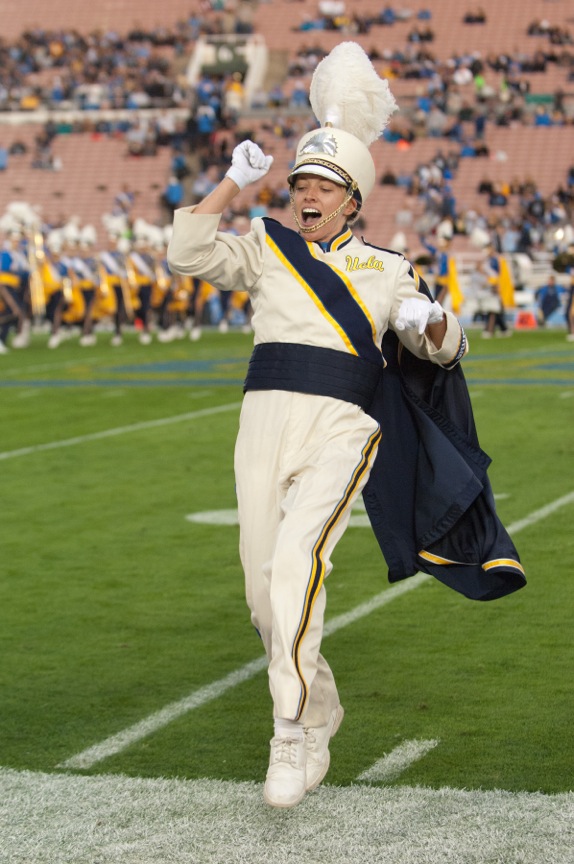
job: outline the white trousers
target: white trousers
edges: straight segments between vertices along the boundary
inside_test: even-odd
[[[332,569],[331,555],[349,522],[352,505],[368,479],[380,438],[379,425],[357,406],[332,398],[273,390],[248,392],[244,399],[235,453],[235,465],[240,527],[240,553],[246,581],[246,595],[252,622],[262,639],[269,661],[269,680],[275,717],[302,721],[309,726],[324,726],[339,699],[333,674],[320,652],[326,601],[324,581]]]

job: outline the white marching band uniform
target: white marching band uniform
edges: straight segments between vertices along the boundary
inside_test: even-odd
[[[328,742],[344,717],[331,668],[320,652],[326,600],[324,583],[332,568],[331,554],[348,525],[352,506],[367,481],[382,437],[379,425],[368,412],[384,364],[380,348],[386,329],[393,329],[412,354],[447,368],[455,366],[466,351],[466,339],[457,319],[419,291],[419,277],[402,255],[374,247],[355,238],[349,225],[373,187],[376,173],[368,146],[380,133],[397,104],[359,46],[343,42],[316,68],[311,87],[311,105],[323,127],[305,134],[298,145],[295,165],[289,177],[297,233],[270,219],[254,218],[249,234],[238,236],[217,231],[221,214],[186,207],[176,212],[167,258],[172,272],[203,278],[221,291],[247,290],[253,310],[254,350],[249,364],[235,454],[235,470],[240,529],[240,549],[252,622],[266,647],[275,729],[263,798],[274,807],[292,807],[321,782],[329,766]],[[308,176],[330,181],[326,189],[345,187],[337,210],[324,218],[319,209],[306,227],[294,200]],[[272,160],[250,141],[237,146],[227,176],[239,189],[265,175]],[[426,334],[426,325],[440,323],[442,339],[438,348]],[[226,202],[234,194],[229,184],[217,199]],[[371,123],[364,138],[358,130]],[[305,238],[315,231],[316,243]]]
[[[348,523],[352,506],[366,482],[379,438],[378,424],[360,407],[343,399],[282,390],[280,380],[272,390],[247,390],[243,405],[235,458],[242,556],[252,620],[262,638],[270,661],[269,673],[275,716],[304,720],[307,725],[323,726],[339,699],[329,666],[319,653],[325,601],[324,580],[331,570],[331,554]],[[239,285],[251,295],[255,345],[306,345],[354,355],[355,351],[343,324],[336,322],[321,302],[301,265],[298,272],[271,236],[269,220],[253,219],[251,233],[240,237],[217,231],[219,216],[195,215],[192,208],[175,211],[173,234],[168,253],[171,268],[177,272],[193,274],[228,292]],[[402,255],[363,244],[347,228],[324,249],[319,244],[303,241],[311,258],[323,262],[341,279],[369,322],[373,349],[381,345],[383,334],[396,320],[403,300],[419,297],[417,276]],[[403,330],[399,337],[414,354],[447,367],[460,357],[462,331],[452,313],[447,313],[447,334],[440,349],[415,330]]]

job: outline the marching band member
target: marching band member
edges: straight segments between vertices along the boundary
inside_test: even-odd
[[[78,252],[78,248],[80,240],[80,232],[77,218],[72,218],[61,230],[63,245],[61,257],[61,264],[66,267],[67,275],[64,308],[62,314],[62,322],[67,325],[78,325],[84,321],[86,309],[84,295],[81,288],[82,276],[81,261]]]
[[[125,322],[133,320],[133,306],[125,264],[125,258],[130,248],[129,240],[121,234],[111,232],[109,236],[110,242],[116,247],[104,250],[100,253],[99,260],[102,271],[102,278],[105,282],[108,289],[112,291],[115,297],[114,328],[114,334],[111,341],[113,348],[121,345],[123,341],[122,329]]]
[[[126,269],[131,287],[138,297],[133,299],[138,305],[138,317],[142,326],[139,338],[140,343],[144,345],[151,344],[152,336],[150,327],[152,306],[152,293],[156,278],[155,261],[151,249],[150,226],[142,220],[136,220],[134,227],[134,246],[126,256]]]
[[[175,292],[176,280],[169,269],[166,256],[167,245],[164,230],[158,226],[150,225],[148,229],[153,255],[155,279],[152,294],[152,307],[156,313],[158,329],[157,337],[160,342],[169,342],[178,337],[179,332],[175,325],[175,313],[173,307]]]
[[[219,221],[241,189],[265,176],[273,159],[248,140],[234,148],[232,166],[217,188],[195,207],[176,210],[168,257],[172,270],[207,280],[221,290],[247,289],[252,301],[255,348],[250,363],[235,455],[241,553],[250,617],[266,648],[274,722],[264,799],[271,807],[292,807],[321,782],[329,767],[329,739],[336,733],[344,714],[330,667],[320,652],[326,599],[324,582],[331,570],[331,555],[349,522],[352,506],[368,479],[381,437],[379,423],[367,413],[382,368],[381,339],[390,326],[416,354],[445,365],[456,363],[465,352],[466,341],[456,318],[419,293],[416,276],[404,257],[362,244],[350,229],[375,182],[375,168],[368,146],[381,133],[397,104],[358,44],[342,43],[316,69],[311,87],[312,108],[323,126],[300,139],[294,168],[288,177],[296,232],[270,219],[255,218],[243,237],[219,231]],[[339,86],[347,61],[365,80],[365,99],[353,86],[348,112],[339,109]],[[324,95],[313,97],[318,80],[335,98],[326,113]]]
[[[190,306],[192,313],[192,324],[189,337],[192,341],[198,341],[202,335],[205,306],[218,290],[206,279],[193,278],[193,283],[190,301]]]
[[[52,349],[57,348],[61,343],[61,330],[62,318],[65,306],[71,299],[71,281],[67,266],[62,257],[64,240],[60,230],[51,230],[46,237],[46,254],[42,269],[42,278],[46,300],[46,317],[50,324],[50,336],[48,340],[48,347]]]
[[[253,303],[254,350],[249,364],[235,454],[241,557],[251,618],[267,654],[274,727],[264,791],[265,803],[282,809],[295,806],[322,781],[330,766],[329,744],[344,716],[332,671],[321,652],[326,596],[324,583],[332,568],[331,555],[349,523],[352,505],[374,474],[379,484],[364,501],[379,543],[384,550],[400,536],[413,560],[407,560],[395,578],[440,566],[441,579],[448,563],[434,544],[430,553],[416,543],[415,517],[403,519],[389,537],[385,532],[397,496],[410,505],[418,485],[400,482],[412,470],[427,482],[440,479],[440,505],[455,506],[450,464],[440,477],[419,464],[417,445],[401,460],[396,452],[381,476],[375,465],[379,450],[395,420],[394,411],[379,389],[385,379],[382,346],[393,364],[400,348],[430,373],[451,379],[467,349],[466,337],[456,317],[438,304],[403,255],[359,241],[350,228],[375,184],[376,171],[368,146],[380,136],[396,105],[386,82],[379,78],[363,49],[353,43],[341,43],[317,66],[311,84],[311,107],[322,125],[299,140],[294,168],[288,177],[296,232],[271,219],[253,218],[250,233],[238,237],[219,230],[219,222],[241,189],[265,176],[272,161],[254,142],[244,141],[233,151],[232,166],[218,186],[194,207],[176,210],[168,257],[171,269],[208,280],[221,290],[248,289]],[[509,538],[504,537],[505,565],[490,569],[477,565],[471,570],[490,597],[522,587],[523,571]],[[426,432],[437,464],[456,450],[439,424]],[[438,518],[439,486],[426,487],[419,508]],[[430,536],[443,543],[453,525],[438,520]],[[457,590],[467,590],[467,568],[459,569]],[[392,476],[392,490],[384,486],[386,473]],[[414,424],[407,408],[400,417]],[[492,587],[502,569],[501,586]],[[461,476],[470,469],[460,463]]]
[[[485,247],[482,268],[487,278],[489,298],[485,306],[486,320],[484,328],[481,334],[482,338],[491,338],[498,326],[502,336],[512,336],[512,331],[506,322],[505,311],[508,305],[514,305],[512,279],[508,265],[503,255],[497,252],[493,242],[490,238]]]
[[[84,301],[84,316],[79,344],[83,347],[89,347],[96,344],[97,338],[94,331],[95,323],[95,311],[100,279],[98,269],[98,261],[92,250],[98,238],[93,225],[87,224],[80,230],[80,252],[75,258],[80,288],[82,292]]]
[[[25,348],[29,345],[30,323],[27,308],[27,296],[29,276],[29,268],[27,259],[22,247],[24,238],[21,227],[7,214],[9,219],[4,222],[6,237],[4,248],[0,251],[0,299],[2,306],[0,313],[0,354],[8,353],[6,345],[11,327],[17,329],[12,341],[12,348]]]

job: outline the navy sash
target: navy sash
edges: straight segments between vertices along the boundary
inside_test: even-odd
[[[255,346],[249,364],[247,376],[244,385],[244,392],[251,390],[280,390],[332,397],[358,405],[365,411],[369,411],[378,386],[382,365],[372,363],[347,352],[312,346],[287,343],[262,343]]]
[[[374,342],[371,323],[359,305],[353,297],[344,281],[325,263],[315,258],[310,251],[306,242],[301,236],[272,219],[263,218],[267,233],[282,254],[305,282],[331,316],[343,330],[358,356],[373,363],[382,364],[381,352]]]

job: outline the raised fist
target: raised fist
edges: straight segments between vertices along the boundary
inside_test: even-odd
[[[232,163],[225,176],[229,177],[241,190],[248,185],[257,181],[266,175],[273,161],[273,155],[266,156],[258,145],[247,139],[234,148],[232,155]]]

